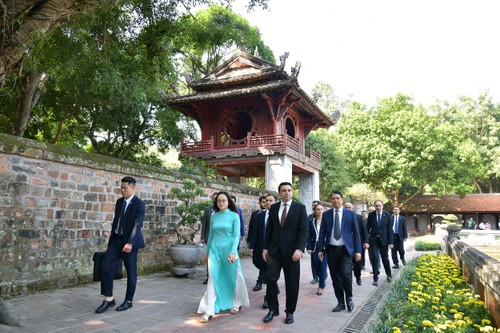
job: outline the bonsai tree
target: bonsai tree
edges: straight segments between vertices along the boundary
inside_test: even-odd
[[[175,208],[175,212],[179,215],[180,219],[175,224],[174,230],[176,235],[178,244],[186,244],[190,245],[195,244],[194,239],[196,235],[201,228],[201,220],[206,207],[212,204],[211,200],[197,201],[196,198],[205,195],[204,191],[192,180],[183,180],[183,188],[173,188],[168,195],[169,198],[179,200],[181,203]]]
[[[459,224],[457,215],[452,214],[449,214],[445,215],[443,220],[442,223],[445,224],[451,224],[451,223],[459,225],[457,224]]]

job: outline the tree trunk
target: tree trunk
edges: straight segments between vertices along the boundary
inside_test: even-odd
[[[81,12],[117,2],[116,0],[84,0],[80,1],[66,0],[4,0],[0,2],[0,13],[3,17],[0,21],[0,29],[2,32],[0,35],[0,87],[4,86],[6,75],[19,69],[19,66],[28,47],[34,43],[39,37],[44,35],[55,28],[67,22],[73,14]]]
[[[46,74],[33,71],[22,77],[22,93],[17,117],[16,126],[14,130],[14,135],[21,137],[23,136],[26,129],[31,112],[34,107],[38,101],[42,90],[47,78]]]

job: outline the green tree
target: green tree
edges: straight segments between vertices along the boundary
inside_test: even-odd
[[[349,166],[343,154],[339,149],[338,136],[333,132],[324,129],[320,129],[310,133],[306,139],[306,146],[321,153],[321,159],[322,169],[320,172],[320,197],[324,200],[329,201],[329,194],[334,190],[345,191],[348,187],[352,185],[355,169]]]
[[[250,26],[248,20],[233,12],[230,8],[212,4],[208,9],[199,11],[193,15],[186,15],[181,18],[179,24],[180,29],[177,35],[175,44],[177,45],[181,55],[181,71],[185,72],[193,79],[199,79],[207,75],[220,65],[226,56],[236,48],[243,50],[249,53],[258,52],[260,58],[274,63],[275,59],[271,49],[262,41],[260,32],[258,28],[254,26]]]
[[[381,190],[393,205],[402,205],[416,195],[422,193],[425,187],[432,182],[440,179],[448,161],[447,145],[436,129],[438,124],[437,117],[432,116],[420,105],[414,106],[411,98],[398,93],[395,97],[380,99],[376,107],[368,109],[363,105],[354,102],[347,115],[343,116],[338,133],[341,138],[340,145],[344,155],[357,172],[360,181],[368,184],[376,190]],[[399,196],[402,188],[412,189],[412,193],[404,193],[408,196],[405,202],[399,203]]]

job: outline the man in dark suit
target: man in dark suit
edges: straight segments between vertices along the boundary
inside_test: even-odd
[[[399,268],[398,257],[398,252],[400,258],[403,265],[406,265],[405,257],[404,242],[408,237],[407,226],[405,217],[400,215],[400,209],[397,205],[393,209],[393,214],[391,217],[391,221],[393,225],[393,237],[394,245],[392,249],[392,259],[394,264],[393,268],[397,269]]]
[[[381,200],[377,200],[375,203],[375,211],[369,213],[367,223],[367,228],[369,235],[369,242],[373,271],[374,275],[373,285],[378,287],[379,263],[380,256],[387,276],[387,281],[391,283],[392,277],[390,264],[388,256],[388,252],[393,246],[393,233],[391,220],[389,212],[383,210],[383,204]]]
[[[314,263],[317,258],[315,258],[311,257],[311,270],[313,278],[311,281],[311,284],[315,284],[319,282],[319,278],[317,272],[316,272]],[[312,205],[312,209],[313,213],[309,214],[307,218],[308,222],[308,225],[312,225],[314,218],[315,218],[314,213],[315,207],[319,204],[321,204],[322,203],[318,200],[313,200]]]
[[[304,205],[292,200],[292,184],[288,182],[283,182],[277,187],[282,202],[276,203],[270,207],[268,225],[264,242],[264,248],[262,254],[264,259],[267,263],[267,286],[266,295],[269,305],[269,313],[262,319],[266,323],[272,321],[274,317],[279,315],[279,308],[278,295],[279,291],[277,282],[280,276],[281,267],[285,277],[286,299],[286,306],[285,310],[286,316],[285,323],[290,324],[294,322],[294,314],[298,298],[300,275],[300,260],[305,247],[308,234],[308,229],[306,209]]]
[[[141,231],[143,224],[145,213],[145,205],[143,201],[134,195],[135,179],[127,176],[121,180],[121,190],[122,198],[118,199],[115,206],[115,214],[112,226],[111,234],[103,263],[101,282],[101,293],[105,298],[102,303],[95,311],[97,313],[103,313],[109,308],[116,305],[113,295],[113,275],[114,269],[118,261],[122,258],[127,272],[127,288],[124,302],[115,310],[122,311],[132,308],[132,303],[135,292],[137,281],[137,260],[138,250],[145,247],[145,243]]]
[[[252,260],[254,265],[259,271],[258,280],[257,278],[256,284],[253,289],[253,291],[258,291],[262,289],[262,286],[265,282],[265,270],[262,269],[263,265],[267,267],[267,263],[264,262],[262,256],[262,247],[264,235],[262,233],[262,237],[258,239],[260,248],[255,248],[255,242],[257,242],[257,235],[254,235],[254,229],[256,224],[257,216],[261,215],[260,212],[265,212],[267,207],[266,202],[266,196],[259,196],[259,209],[252,212],[249,222],[247,237],[247,245],[249,249],[249,255],[252,256]],[[252,244],[252,237],[254,237],[253,246]],[[259,221],[263,218],[260,218],[259,220]]]
[[[368,239],[368,235],[366,226],[366,222],[361,214],[355,214],[362,245],[361,260],[357,261],[353,257],[353,270],[357,285],[362,285],[361,274],[362,268],[364,264],[364,256],[365,248],[369,248]],[[348,202],[344,206],[345,208],[354,212],[354,207],[352,203]]]
[[[359,232],[357,220],[354,212],[343,207],[343,194],[339,191],[333,191],[330,195],[332,205],[332,209],[326,211],[323,215],[322,223],[320,228],[318,246],[321,250],[318,254],[319,261],[323,261],[325,252],[327,255],[328,265],[333,284],[334,292],[338,302],[337,306],[332,309],[333,312],[338,312],[346,309],[346,303],[348,311],[354,310],[354,304],[352,298],[352,267],[353,255],[356,262],[361,259],[361,240]]]
[[[207,244],[209,236],[210,225],[210,221],[211,217],[214,212],[214,204],[212,203],[211,205],[206,207],[204,211],[204,214],[202,224],[201,236],[201,240],[203,244]],[[212,201],[216,201],[215,200],[218,194],[218,192],[214,192],[212,195]],[[208,282],[208,264],[207,267],[207,276],[203,283],[203,284],[207,284]]]
[[[262,254],[267,226],[269,221],[269,209],[276,201],[275,195],[269,194],[264,197],[266,209],[262,211],[256,216],[252,233],[250,236],[249,249],[249,253],[252,257],[253,264],[259,269],[259,274],[257,282],[260,289],[253,288],[255,292],[262,289],[262,283],[266,283],[267,269],[267,262],[263,258]],[[263,308],[268,308],[268,304],[267,297],[264,297]]]

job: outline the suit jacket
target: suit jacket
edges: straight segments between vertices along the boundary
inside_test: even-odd
[[[316,225],[316,218],[314,214],[312,214],[308,216],[308,222],[309,230],[307,242],[306,247],[308,251],[310,251],[315,252],[317,247],[317,238],[319,235],[319,230],[317,230]],[[321,220],[324,221],[324,219]]]
[[[210,220],[213,213],[213,206],[211,205],[207,207],[206,207],[204,211],[203,221],[202,226],[201,234],[201,238],[204,243],[208,242],[210,226]]]
[[[247,244],[250,244],[250,240],[252,233],[253,228],[255,223],[255,219],[258,214],[264,210],[261,209],[259,209],[252,212],[251,215],[249,222],[247,236],[247,240],[246,238]]]
[[[341,236],[343,241],[350,256],[352,256],[356,253],[361,253],[362,249],[361,240],[355,213],[352,211],[342,207]],[[321,252],[326,253],[326,249],[330,243],[331,236],[334,225],[334,208],[328,210],[323,214],[322,223],[320,230],[319,240],[318,245],[321,250]]]
[[[393,234],[391,218],[391,214],[383,209],[381,219],[380,226],[378,225],[377,220],[377,210],[369,213],[367,221],[367,228],[369,235],[369,243],[374,245],[379,236],[382,247],[393,243]]]
[[[128,206],[122,219],[120,222],[120,226],[123,231],[123,239],[127,240],[127,243],[132,245],[132,250],[146,247],[141,230],[143,226],[145,211],[145,205],[143,201],[135,195],[134,196]],[[118,226],[118,221],[122,211],[122,207],[125,203],[125,199],[122,197],[117,200],[115,207],[115,214],[113,222],[111,235],[109,243],[118,239],[119,237],[115,232]]]
[[[399,218],[398,229],[397,233],[400,239],[407,239],[408,237],[407,226],[405,217],[401,215],[399,215]],[[394,227],[395,220],[395,216],[393,214],[391,217],[391,222]]]
[[[366,220],[363,219],[362,215],[358,214],[356,214],[356,220],[357,218],[359,233],[360,231],[361,244],[368,243],[369,241],[368,233],[366,225]]]
[[[237,213],[239,217],[240,221],[240,236],[243,237],[246,235],[245,230],[245,225],[243,215],[242,209],[238,207],[237,208]]]
[[[276,255],[280,251],[283,256],[291,259],[295,250],[303,251],[305,247],[308,234],[308,229],[306,209],[304,205],[293,200],[292,200],[287,212],[287,213],[283,228],[280,223],[280,218],[278,215],[281,202],[277,202],[271,206],[264,244],[264,249],[268,249],[269,255]]]
[[[265,232],[266,231],[265,222],[266,210],[260,210],[255,214],[253,226],[251,232],[249,230],[249,237],[250,239],[249,244],[249,248],[254,250],[254,254],[262,256],[262,251],[264,246]]]

